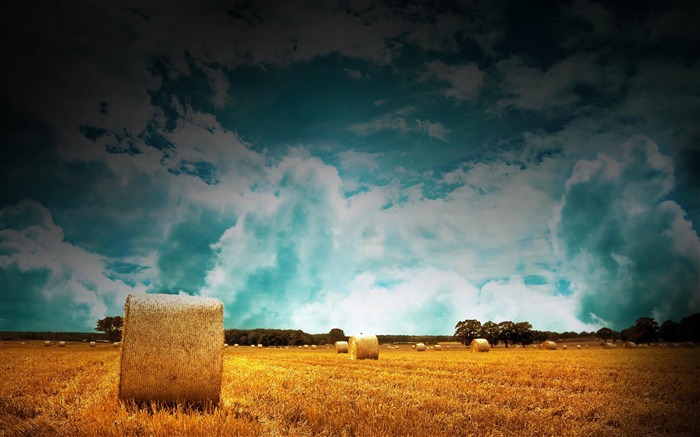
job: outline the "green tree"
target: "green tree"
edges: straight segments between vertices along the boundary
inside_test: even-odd
[[[650,317],[642,317],[637,320],[635,325],[625,330],[626,339],[638,343],[649,343],[652,341],[656,341],[659,337],[659,327],[656,321]]]
[[[519,322],[514,324],[515,335],[513,336],[512,341],[514,343],[520,343],[524,346],[528,345],[533,343],[534,339],[534,335],[532,329],[532,325],[528,322]]]
[[[466,345],[469,345],[473,339],[480,337],[482,334],[482,326],[480,321],[473,319],[468,319],[463,321],[458,322],[455,326],[455,331],[454,336],[459,339],[459,341]]]
[[[669,319],[663,322],[659,330],[659,335],[661,339],[666,342],[671,342],[680,341],[682,338],[682,326],[680,323],[673,321]]]
[[[596,333],[596,336],[601,339],[605,341],[609,340],[607,339],[612,339],[614,335],[614,331],[609,328],[605,327],[602,327],[604,328],[600,328]]]
[[[104,332],[108,336],[109,341],[114,342],[120,341],[123,324],[123,318],[120,316],[109,316],[102,319],[98,320],[95,330],[100,332]]]
[[[334,328],[329,331],[328,338],[329,345],[330,344],[335,344],[335,342],[340,341],[346,341],[347,339],[343,330],[339,328]]]
[[[493,347],[497,345],[499,341],[499,328],[497,324],[491,321],[488,321],[482,325],[482,337],[489,341],[490,345]]]
[[[498,339],[504,342],[507,349],[512,341],[513,343],[513,339],[516,334],[514,322],[510,321],[503,321],[498,324]]]

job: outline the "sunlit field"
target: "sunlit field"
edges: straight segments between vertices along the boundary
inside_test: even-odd
[[[700,434],[700,348],[683,349],[655,348],[606,350],[592,344],[591,348],[548,351],[531,348],[496,348],[487,353],[472,353],[463,347],[417,352],[406,346],[394,350],[381,346],[379,361],[349,361],[348,356],[322,346],[317,349],[225,348],[222,401],[216,408],[190,409],[179,406],[127,406],[118,400],[119,349],[103,343],[92,349],[86,343],[68,343],[66,348],[44,347],[42,342],[6,342],[0,345],[0,435],[136,435],[387,436],[545,436],[582,435],[589,436],[696,435]]]

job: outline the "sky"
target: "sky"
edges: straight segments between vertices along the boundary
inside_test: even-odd
[[[2,2],[0,97],[0,330],[92,332],[98,319],[120,314],[130,293],[182,293],[219,298],[225,305],[224,328],[280,328],[322,333],[338,327],[349,333],[451,335],[458,320],[530,322],[535,330],[576,331],[629,328],[640,316],[673,321],[700,311],[700,57],[700,3],[693,1],[596,2],[578,1],[403,2],[383,1],[94,2],[12,1]]]

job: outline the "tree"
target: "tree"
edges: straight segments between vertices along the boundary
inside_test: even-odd
[[[685,340],[688,341],[696,342],[700,341],[700,313],[696,313],[689,316],[682,318],[680,322]]]
[[[488,321],[482,325],[482,336],[489,342],[492,347],[494,347],[498,344],[499,340],[499,329],[497,324],[491,321]]]
[[[613,338],[613,332],[610,328],[604,327],[603,327],[596,332],[596,336],[601,339],[605,341]]]
[[[472,319],[462,321],[458,322],[455,326],[455,331],[454,336],[458,338],[463,344],[468,345],[476,338],[482,335],[482,324],[478,320]]]
[[[516,334],[514,322],[510,321],[503,321],[498,324],[498,339],[504,342],[506,348],[509,348],[509,343],[513,342],[513,338]]]
[[[512,343],[520,343],[524,346],[531,344],[534,340],[534,336],[532,330],[532,325],[528,322],[519,322],[514,324],[515,335],[512,339]]]
[[[621,334],[624,334],[625,340],[632,341],[636,343],[649,343],[658,339],[660,330],[658,324],[653,318],[647,317],[642,317],[637,320],[635,325],[623,330]]]
[[[120,316],[109,316],[102,319],[98,320],[95,330],[98,331],[103,332],[108,336],[109,341],[114,342],[120,341],[123,324],[123,318]]]
[[[331,344],[335,344],[335,342],[340,341],[346,341],[347,337],[345,335],[343,330],[339,328],[334,328],[329,331],[328,338],[328,342]]]
[[[680,341],[682,337],[682,325],[676,322],[669,319],[663,322],[659,330],[659,335],[661,339],[666,342],[671,342]]]

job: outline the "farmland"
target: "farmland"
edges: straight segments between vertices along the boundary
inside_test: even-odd
[[[0,435],[181,435],[342,436],[427,436],[594,435],[598,436],[641,435],[699,435],[700,423],[700,348],[680,349],[602,349],[596,344],[588,348],[550,351],[527,348],[496,348],[487,353],[472,353],[462,347],[416,352],[406,345],[398,349],[380,348],[380,360],[352,361],[330,349],[225,348],[221,403],[216,408],[192,409],[181,406],[145,405],[126,405],[118,401],[119,349],[102,343],[91,349],[84,343],[68,343],[65,348],[45,347],[40,341],[21,343],[16,341],[0,343]]]

